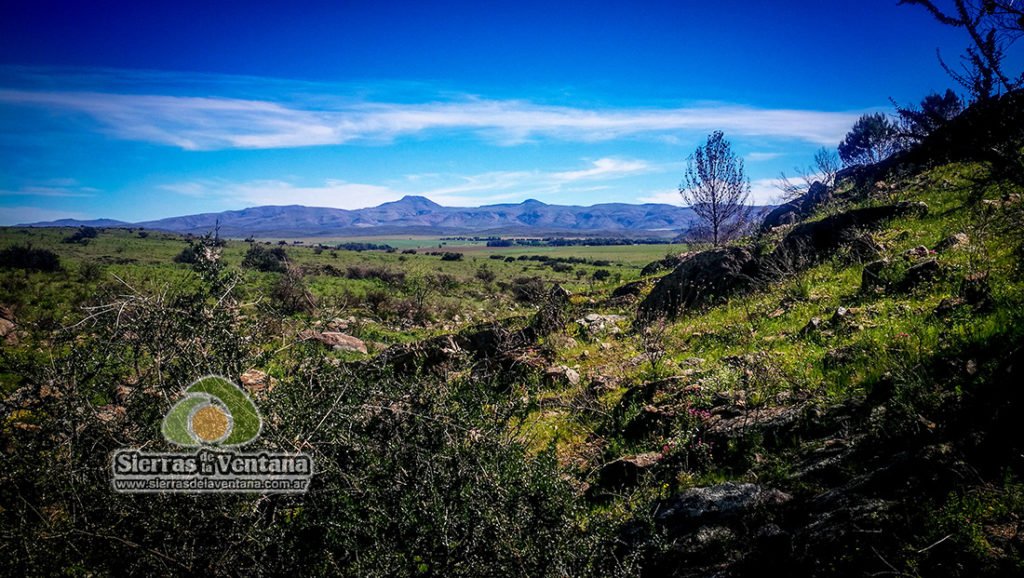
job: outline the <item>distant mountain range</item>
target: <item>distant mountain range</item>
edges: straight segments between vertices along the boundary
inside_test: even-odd
[[[63,227],[84,225],[98,227],[138,227],[182,233],[205,234],[219,225],[221,235],[228,237],[293,237],[364,236],[407,234],[412,235],[565,235],[655,237],[675,236],[691,227],[696,217],[691,209],[667,204],[642,204],[606,203],[587,207],[551,205],[532,199],[516,204],[497,204],[472,208],[444,207],[422,196],[407,196],[399,200],[374,207],[355,210],[299,206],[265,206],[215,213],[206,213],[133,223],[104,219],[85,221],[69,219],[26,225],[36,227]]]

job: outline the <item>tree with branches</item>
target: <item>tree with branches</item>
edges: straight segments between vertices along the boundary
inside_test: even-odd
[[[692,208],[707,230],[714,246],[718,246],[742,233],[750,218],[750,207],[748,203],[750,191],[750,183],[744,172],[743,161],[734,154],[722,131],[716,131],[707,137],[706,143],[689,156],[683,182],[678,189],[683,201]]]
[[[814,155],[814,164],[804,169],[794,166],[794,171],[800,180],[796,181],[790,179],[784,171],[780,173],[776,186],[783,194],[784,199],[789,200],[795,199],[807,193],[814,182],[819,182],[829,188],[834,186],[836,176],[840,168],[840,162],[836,151],[822,146]]]
[[[975,101],[983,101],[1024,86],[1024,73],[1015,77],[1004,69],[1005,51],[1024,34],[1024,4],[1018,0],[953,0],[952,10],[944,10],[931,0],[900,0],[900,5],[917,5],[926,8],[941,24],[964,29],[968,34],[972,43],[962,56],[962,71],[953,70],[938,53],[939,63],[949,75],[970,92]]]
[[[839,156],[845,166],[873,164],[885,159],[900,150],[900,145],[897,128],[883,113],[874,113],[861,116],[838,147]]]

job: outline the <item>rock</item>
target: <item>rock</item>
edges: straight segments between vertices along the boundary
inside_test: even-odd
[[[908,258],[922,258],[927,257],[930,253],[929,249],[922,245],[918,245],[920,246],[905,251],[903,255]]]
[[[682,263],[670,274],[660,279],[639,307],[638,319],[649,320],[661,316],[675,317],[683,310],[725,298],[751,287],[758,274],[758,261],[749,249],[742,247],[725,247],[698,253]]]
[[[850,310],[845,307],[840,306],[836,310],[829,322],[831,326],[841,326],[850,319]]]
[[[626,318],[620,315],[602,315],[594,313],[590,313],[574,322],[580,327],[586,337],[592,340],[598,338],[603,335],[613,334],[617,334],[621,332],[617,324]]]
[[[551,381],[555,383],[565,383],[569,385],[577,385],[580,381],[580,376],[577,370],[564,366],[550,366],[545,371],[545,376]]]
[[[974,307],[983,308],[987,306],[991,303],[991,286],[989,282],[987,274],[983,272],[968,274],[964,279],[961,284],[960,292],[966,302]]]
[[[767,230],[781,226],[792,224],[802,220],[809,216],[819,207],[828,201],[831,197],[831,190],[820,182],[816,181],[810,185],[806,193],[794,200],[777,207],[767,214],[763,220],[761,226],[762,230]]]
[[[946,297],[941,300],[934,312],[936,315],[943,316],[948,315],[960,307],[967,304],[965,299],[957,297]]]
[[[122,420],[126,415],[126,411],[125,407],[120,405],[108,404],[97,408],[96,418],[105,423],[113,423]]]
[[[362,340],[341,332],[319,332],[310,330],[306,330],[299,333],[300,339],[317,341],[338,351],[351,351],[366,354],[368,351],[365,344]]]
[[[266,373],[257,369],[250,369],[240,375],[240,383],[251,393],[256,394],[269,393],[276,384],[276,380],[272,378]]]
[[[18,337],[16,331],[16,324],[11,320],[4,318],[0,318],[0,339],[2,339],[4,344],[13,346],[18,344]]]
[[[626,299],[640,296],[646,287],[650,285],[650,281],[646,280],[640,280],[627,283],[619,287],[612,291],[611,296],[614,299]]]
[[[928,207],[924,204],[901,203],[893,205],[859,208],[827,217],[822,220],[799,225],[789,232],[768,258],[769,269],[772,262],[788,264],[798,257],[809,262],[814,262],[831,255],[832,251],[848,243],[858,230],[868,228],[876,228],[884,222],[897,217],[926,213]]]
[[[941,252],[967,245],[969,242],[969,237],[964,233],[960,232],[945,238],[936,245],[935,249],[937,252]]]
[[[662,271],[676,268],[686,260],[693,256],[694,252],[685,252],[674,255],[668,255],[662,259],[650,263],[643,268],[640,273],[642,277],[653,275]],[[635,283],[641,283],[642,281]]]
[[[816,317],[816,316],[811,318],[805,326],[800,330],[799,334],[802,336],[806,336],[814,334],[820,332],[823,327],[823,321],[820,317]]]
[[[930,281],[938,277],[942,270],[940,265],[935,258],[923,261],[912,266],[906,271],[903,278],[899,284],[899,288],[904,291],[911,290],[919,285]]]
[[[655,518],[658,523],[676,532],[718,521],[728,520],[741,517],[763,508],[775,507],[786,503],[793,498],[789,495],[778,490],[749,483],[728,482],[714,486],[693,488],[685,491],[671,498],[662,504]]]
[[[862,271],[862,277],[860,291],[865,293],[885,288],[887,283],[882,276],[882,272],[889,264],[888,259],[881,259],[867,264]]]
[[[662,454],[658,452],[649,452],[630,456],[622,457],[606,464],[599,469],[597,479],[591,489],[611,489],[635,485],[643,473],[652,469],[661,461]]]

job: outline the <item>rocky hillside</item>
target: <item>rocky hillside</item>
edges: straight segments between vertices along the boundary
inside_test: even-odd
[[[914,148],[873,166],[852,168],[771,215],[758,236],[734,245],[667,256],[618,282],[579,282],[572,292],[537,277],[497,281],[489,267],[419,254],[380,256],[391,267],[418,261],[432,268],[469,266],[431,277],[352,262],[346,274],[326,252],[278,262],[264,246],[226,248],[277,267],[257,271],[225,263],[217,246],[193,239],[187,262],[154,264],[157,280],[146,285],[119,277],[103,286],[89,268],[11,273],[0,287],[17,308],[3,308],[0,504],[0,552],[16,574],[283,574],[378,576],[579,575],[616,576],[1007,576],[1024,574],[1024,441],[1017,422],[1024,408],[1024,213],[1024,138],[1022,95],[1014,93],[966,112]],[[317,468],[309,493],[298,495],[131,496],[110,491],[110,452],[128,446],[160,448],[159,422],[176,395],[198,373],[232,376],[250,390],[265,419],[259,445],[311,453]],[[121,238],[109,266],[147,266],[142,252]],[[428,304],[458,291],[462,299],[433,324]],[[71,257],[102,244],[102,237],[85,245],[53,243]],[[514,276],[526,270],[525,261],[498,257]],[[343,275],[365,293],[332,291]],[[468,306],[471,297],[494,305],[488,316]],[[37,247],[7,250],[26,262]],[[152,253],[160,239],[130,240]],[[517,302],[485,300],[507,291]]]

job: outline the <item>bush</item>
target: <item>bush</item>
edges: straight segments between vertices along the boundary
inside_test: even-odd
[[[264,272],[285,272],[287,268],[287,253],[283,247],[277,247],[269,249],[261,245],[252,244],[249,248],[242,262],[242,267],[253,269]]]
[[[601,282],[607,280],[611,275],[610,271],[606,269],[599,269],[594,272],[592,276],[595,281]]]
[[[545,282],[538,277],[520,277],[513,280],[510,289],[515,300],[522,302],[534,302],[540,299],[546,294],[547,286]]]
[[[403,271],[398,271],[376,266],[356,265],[347,267],[346,278],[358,280],[373,279],[379,280],[390,286],[400,286],[405,280],[407,274]]]
[[[45,249],[34,249],[29,245],[9,247],[0,251],[0,267],[27,270],[50,272],[61,270],[61,263],[58,255],[52,251]]]
[[[82,226],[72,234],[62,239],[62,242],[67,244],[76,243],[84,244],[88,242],[89,239],[95,238],[99,235],[97,229],[87,226]]]
[[[442,254],[441,259],[443,261],[461,261],[463,258],[463,254],[454,252],[446,252]]]

